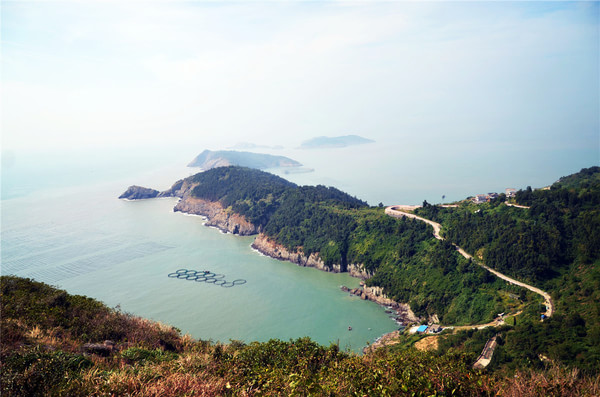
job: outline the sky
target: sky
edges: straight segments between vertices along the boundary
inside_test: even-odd
[[[297,146],[301,141],[315,136],[356,134],[380,141],[418,141],[430,144],[433,150],[444,150],[444,142],[487,142],[498,147],[524,146],[558,150],[584,151],[592,163],[600,161],[599,5],[595,2],[334,2],[67,1],[1,1],[1,120],[3,153],[82,150],[88,148],[124,148],[143,145],[159,147],[182,143],[217,149],[240,142]]]

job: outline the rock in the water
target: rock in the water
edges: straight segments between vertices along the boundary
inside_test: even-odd
[[[128,188],[118,199],[126,199],[133,200],[153,198],[157,197],[160,191],[152,189],[134,185]]]

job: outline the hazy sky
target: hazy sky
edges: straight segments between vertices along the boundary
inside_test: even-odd
[[[48,150],[96,146],[167,145],[176,140],[206,147],[246,141],[294,146],[310,136],[356,134],[379,140],[421,139],[430,142],[486,140],[497,145],[538,145],[545,148],[599,148],[599,3],[482,2],[181,2],[177,1],[37,2],[1,1],[2,100],[2,150]]]

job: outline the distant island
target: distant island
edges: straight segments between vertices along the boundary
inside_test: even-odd
[[[131,185],[118,199],[135,200],[154,198],[158,196],[160,192],[157,190],[143,187],[135,185]]]
[[[300,146],[301,149],[335,148],[341,148],[349,146],[356,145],[371,143],[376,141],[369,139],[356,135],[344,135],[346,136],[330,137],[322,136],[313,138],[309,140],[303,142]]]
[[[280,156],[240,151],[225,150],[219,151],[205,150],[192,161],[188,165],[188,167],[198,167],[207,170],[219,167],[228,166],[239,166],[263,170],[270,168],[297,167],[303,166],[299,162],[284,156]]]

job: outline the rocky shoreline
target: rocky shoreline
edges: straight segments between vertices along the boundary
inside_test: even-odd
[[[212,226],[217,228],[224,232],[227,232],[244,236],[253,235],[258,233],[258,228],[247,220],[241,215],[228,211],[218,202],[213,202],[188,196],[180,200],[174,208],[174,212],[181,212],[191,214],[204,216],[207,220],[205,226]]]
[[[207,218],[206,226],[213,226],[222,231],[246,236],[258,234],[250,247],[264,255],[282,261],[288,261],[303,267],[312,267],[323,271],[335,273],[348,272],[352,277],[361,278],[360,287],[351,289],[342,285],[341,289],[364,300],[369,300],[383,306],[389,311],[396,312],[392,317],[404,325],[418,322],[422,320],[414,314],[408,304],[396,302],[385,295],[382,287],[370,287],[365,285],[364,281],[372,276],[361,264],[348,264],[345,269],[339,264],[335,264],[329,267],[320,259],[317,253],[312,253],[307,256],[300,250],[292,251],[271,239],[263,233],[254,225],[238,214],[227,210],[219,203],[196,198],[184,193],[183,197],[174,208],[175,211],[203,216]]]
[[[272,258],[284,261],[288,261],[304,267],[313,267],[323,271],[338,273],[342,272],[341,265],[334,265],[331,267],[327,267],[317,254],[313,253],[306,257],[300,250],[294,252],[289,250],[285,247],[268,238],[265,234],[260,233],[255,239],[251,246],[261,253]]]

